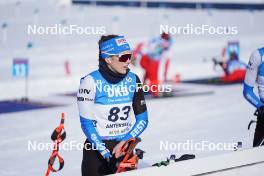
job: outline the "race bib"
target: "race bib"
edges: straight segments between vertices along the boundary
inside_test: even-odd
[[[96,119],[98,125],[96,125],[97,130],[100,135],[105,137],[112,136],[116,136],[123,135],[129,132],[132,128],[135,122],[134,118],[135,119],[131,103],[125,103],[120,104],[102,105],[96,105],[96,112],[98,112],[95,116],[95,121]]]

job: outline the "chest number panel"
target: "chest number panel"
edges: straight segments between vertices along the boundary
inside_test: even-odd
[[[110,109],[108,117],[108,120],[112,122],[116,122],[118,119],[126,121],[129,116],[129,115],[131,108],[130,106],[124,106],[120,111],[120,108],[118,107],[114,107]],[[120,113],[124,114],[121,116],[119,116],[119,112]],[[120,112],[121,110],[123,112]]]

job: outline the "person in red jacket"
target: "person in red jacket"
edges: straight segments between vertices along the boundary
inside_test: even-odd
[[[169,64],[169,58],[167,58],[165,53],[170,49],[172,45],[172,41],[171,36],[167,33],[164,32],[158,37],[151,39],[151,40],[144,43],[144,42],[139,43],[136,47],[133,52],[134,57],[139,59],[140,61],[140,65],[144,70],[145,71],[143,83],[153,87],[151,94],[154,96],[158,96],[159,92],[158,93],[157,87],[160,82],[159,78],[158,77],[158,73],[161,59],[166,58],[164,76],[164,81],[167,81],[167,75]]]
[[[242,63],[239,59],[236,53],[231,51],[229,60],[226,62],[218,62],[215,60],[213,60],[215,64],[219,64],[222,68],[225,74],[220,79],[224,82],[239,82],[243,81],[245,76],[246,70],[246,64]]]

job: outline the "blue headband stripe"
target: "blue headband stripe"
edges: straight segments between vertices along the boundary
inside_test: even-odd
[[[119,36],[101,43],[99,47],[101,52],[101,58],[106,59],[104,58],[108,58],[114,55],[118,55],[120,53],[125,51],[129,51],[130,50],[130,46],[129,45],[124,37],[125,36]]]

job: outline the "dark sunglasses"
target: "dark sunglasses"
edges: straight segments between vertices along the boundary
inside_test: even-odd
[[[132,54],[125,54],[117,56],[119,57],[119,62],[127,62],[127,60],[130,60],[132,56]]]

